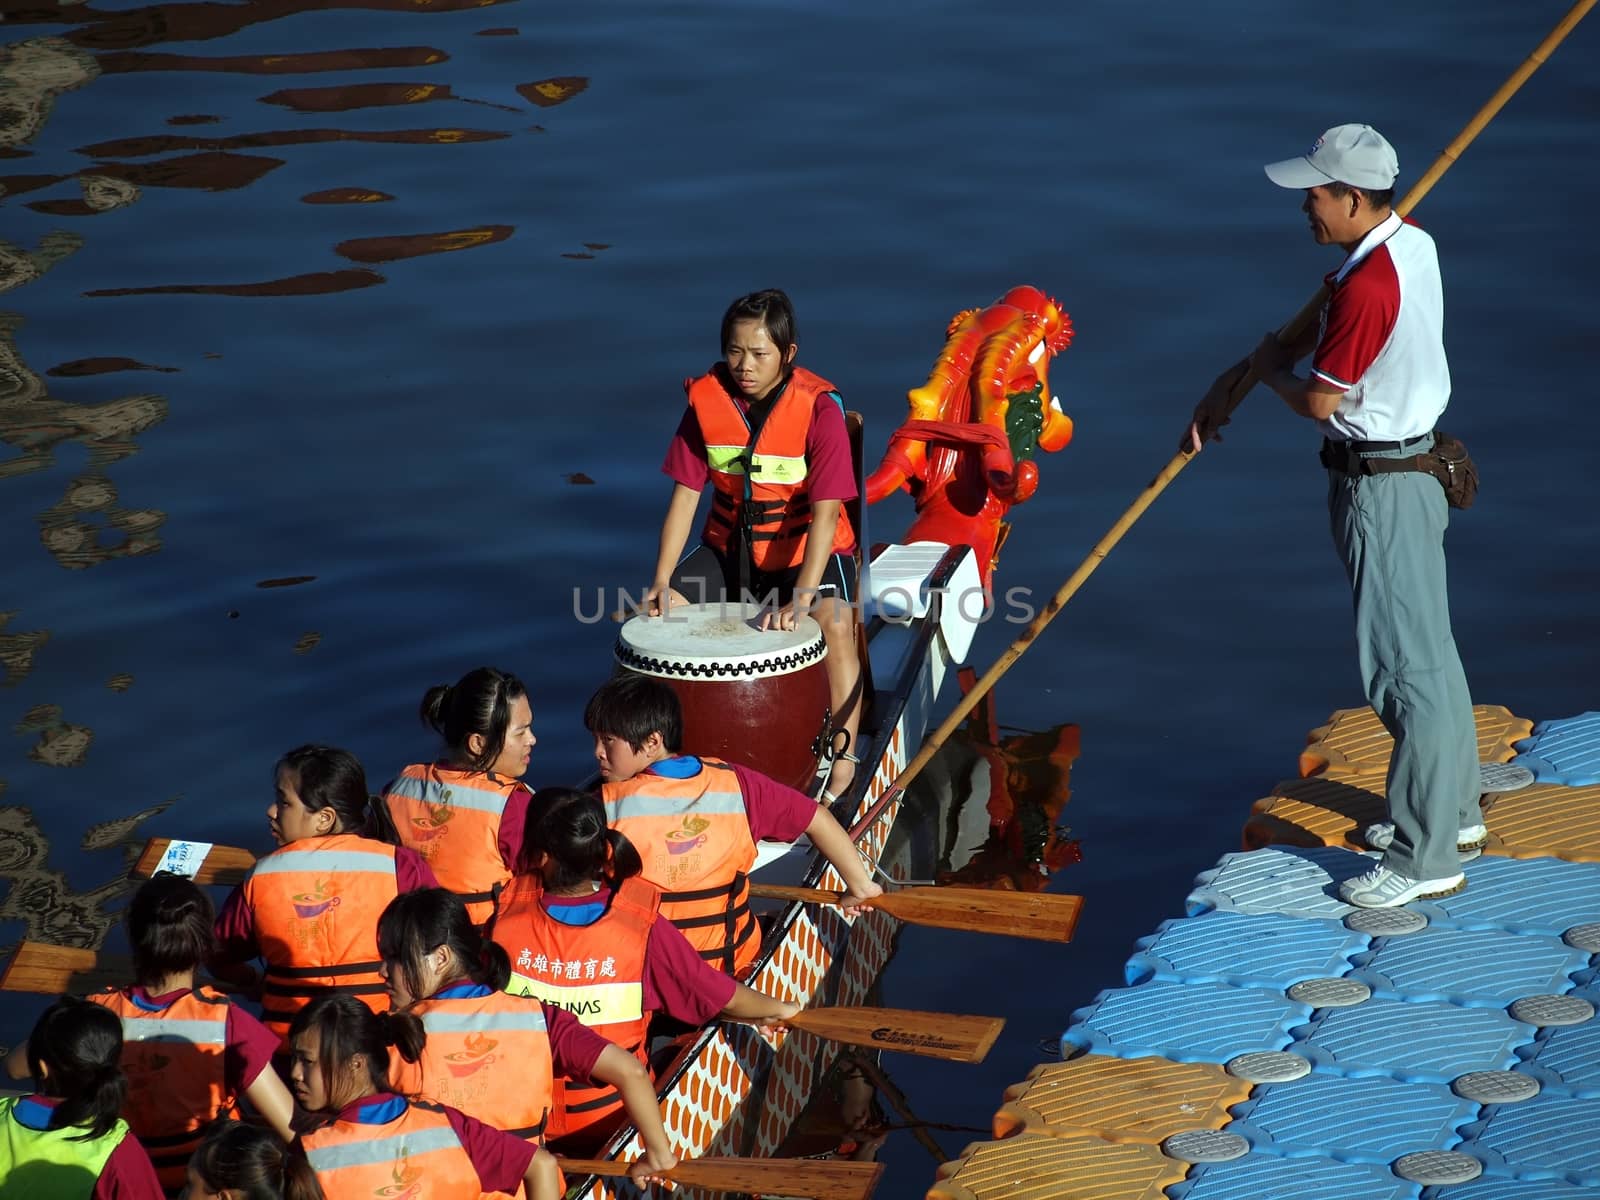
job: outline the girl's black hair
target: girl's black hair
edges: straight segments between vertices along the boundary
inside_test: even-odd
[[[725,355],[733,333],[734,324],[746,320],[756,320],[762,324],[783,361],[782,378],[787,381],[793,369],[789,357],[791,348],[797,343],[796,322],[792,304],[785,292],[774,288],[765,289],[739,297],[727,309],[722,320],[720,347]]]
[[[472,981],[499,991],[504,990],[510,978],[510,962],[504,947],[485,937],[473,923],[464,901],[456,894],[436,886],[398,894],[381,913],[377,927],[377,945],[383,961],[396,964],[413,999],[425,999],[421,961],[438,946],[448,945],[456,961]]]
[[[323,1194],[303,1153],[292,1149],[267,1129],[230,1119],[213,1122],[189,1162],[189,1167],[212,1194],[227,1191],[240,1200],[322,1200]]]
[[[211,957],[214,947],[214,906],[205,891],[191,879],[161,871],[139,886],[123,917],[133,954],[136,984],[150,989],[174,974],[196,970]]]
[[[557,891],[599,880],[612,888],[643,870],[638,852],[621,832],[608,828],[603,802],[593,794],[567,787],[550,787],[537,791],[538,802],[528,808],[519,870],[525,874],[540,873],[531,866],[535,855],[542,853],[548,856],[550,866],[545,875],[546,887]]]
[[[319,1066],[326,1096],[331,1099],[344,1068],[358,1054],[366,1056],[369,1082],[373,1092],[393,1091],[389,1076],[389,1047],[395,1047],[406,1062],[417,1062],[426,1040],[421,1020],[414,1015],[390,1012],[377,1014],[359,999],[346,993],[319,996],[296,1014],[287,1032],[290,1041],[309,1032],[317,1038]]]
[[[89,1141],[109,1133],[117,1123],[127,1091],[127,1081],[120,1064],[123,1041],[121,1020],[106,1007],[65,995],[42,1013],[28,1038],[27,1057],[31,1073],[42,1082],[44,1094],[62,1099],[52,1112],[49,1128],[86,1127],[86,1132],[70,1140]],[[47,1077],[41,1071],[41,1065],[49,1067]]]
[[[454,757],[474,770],[488,771],[503,749],[513,701],[528,696],[523,683],[515,676],[490,667],[481,667],[467,673],[455,685],[437,685],[428,689],[420,703],[420,718],[440,734]],[[475,732],[485,738],[482,752],[474,756],[468,748],[468,737]]]
[[[297,792],[308,813],[332,808],[338,821],[339,832],[361,834],[367,830],[369,796],[365,773],[358,759],[347,750],[321,745],[303,745],[284,754],[276,764],[275,771],[287,770],[295,779]]]
[[[683,721],[681,703],[672,687],[659,678],[625,671],[611,678],[598,688],[588,701],[583,718],[586,729],[593,735],[623,738],[636,752],[641,750],[652,733],[660,733],[665,751],[673,755],[681,750]]]

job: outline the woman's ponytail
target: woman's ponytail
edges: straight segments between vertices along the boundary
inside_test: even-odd
[[[419,1061],[427,1037],[421,1019],[412,1013],[391,1011],[377,1015],[385,1048],[393,1046],[407,1063],[415,1063]]]
[[[419,706],[419,719],[442,736],[445,732],[446,714],[452,689],[451,685],[436,685],[429,688],[424,695]]]
[[[642,861],[635,847],[621,831],[613,828],[607,831],[608,856],[604,876],[607,886],[616,889],[624,880],[642,873]]]

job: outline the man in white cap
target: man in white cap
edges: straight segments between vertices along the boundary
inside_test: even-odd
[[[1345,124],[1327,130],[1304,155],[1265,166],[1266,176],[1281,187],[1302,191],[1313,240],[1342,247],[1347,257],[1326,280],[1331,291],[1319,324],[1292,347],[1268,332],[1253,355],[1222,373],[1197,408],[1183,444],[1197,450],[1226,422],[1227,395],[1250,368],[1298,415],[1315,422],[1324,436],[1321,459],[1328,473],[1332,533],[1353,590],[1359,664],[1369,701],[1394,740],[1386,786],[1390,820],[1367,827],[1365,841],[1384,855],[1373,869],[1340,885],[1344,900],[1360,907],[1390,907],[1455,893],[1466,887],[1459,856],[1479,850],[1488,837],[1479,811],[1476,737],[1470,695],[1450,628],[1443,545],[1449,510],[1441,483],[1411,464],[1433,447],[1433,429],[1450,396],[1450,377],[1442,339],[1444,300],[1433,239],[1391,210],[1398,163],[1391,145],[1369,125]],[[1309,377],[1293,374],[1293,364],[1311,353]]]

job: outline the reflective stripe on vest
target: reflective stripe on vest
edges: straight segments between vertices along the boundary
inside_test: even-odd
[[[229,1003],[226,997],[204,986],[183,994],[163,1008],[152,1010],[134,998],[132,989],[112,990],[87,997],[119,1016],[124,1034],[121,1064],[129,1082],[122,1114],[150,1157],[163,1188],[173,1191],[184,1186],[186,1165],[211,1121],[237,1115],[236,1096],[227,1086],[225,1058]]]
[[[724,383],[718,367],[684,386],[706,448],[706,459],[715,493],[701,539],[722,554],[730,553],[737,530],[748,543],[745,552],[758,570],[768,571],[792,570],[801,563],[813,515],[807,487],[806,443],[816,405],[825,394],[836,391],[830,383],[806,369],[796,367],[757,431],[752,430],[746,411]],[[856,537],[842,506],[834,532],[833,553],[852,551]]]
[[[381,798],[401,844],[413,849],[426,860],[441,885],[464,899],[474,922],[481,925],[492,915],[494,895],[511,879],[499,847],[500,826],[510,799],[526,787],[520,781],[436,764],[413,764],[403,769]]]
[[[352,1196],[365,1197],[406,1194],[412,1184],[424,1183],[427,1200],[478,1200],[483,1195],[477,1172],[444,1112],[436,1105],[409,1101],[403,1114],[386,1124],[372,1125],[343,1120],[301,1136],[307,1159],[325,1194],[333,1200]]]
[[[641,855],[643,878],[662,890],[661,911],[681,930],[703,958],[729,973],[736,973],[752,963],[760,946],[757,925],[749,907],[747,872],[757,857],[747,812],[734,770],[720,761],[701,758],[702,771],[690,778],[676,778],[645,771],[626,781],[603,784],[601,791],[609,825],[624,834]]]
[[[501,895],[492,938],[508,952],[514,972],[509,989],[570,1011],[585,1025],[634,1055],[648,1069],[647,1031],[652,1014],[643,1009],[643,972],[649,933],[659,916],[659,891],[638,877],[627,879],[613,893],[605,914],[588,926],[570,926],[553,919],[540,902],[542,887],[538,877],[518,876]],[[548,1132],[553,1136],[574,1132],[607,1117],[622,1106],[621,1096],[610,1085],[566,1080],[559,1085],[556,1109]]]
[[[35,1187],[24,1192],[18,1183],[17,1196],[47,1200],[89,1200],[108,1159],[129,1132],[127,1124],[119,1119],[105,1135],[88,1141],[76,1140],[86,1131],[78,1126],[39,1131],[21,1123],[14,1110],[30,1097],[0,1097],[0,1190],[10,1194],[10,1189],[3,1186],[8,1178],[30,1166],[43,1169],[30,1173],[55,1185],[47,1189]]]
[[[430,1100],[457,1109],[489,1125],[527,1139],[540,1136],[553,1103],[553,1062],[543,1006],[536,1000],[502,991],[482,996],[436,996],[417,1003],[411,1011],[420,1017],[427,1037],[418,1063],[410,1064],[391,1052],[390,1078],[398,1091],[415,1092]]]
[[[398,893],[393,846],[354,834],[338,834],[325,838],[300,840],[259,860],[241,887],[253,915],[258,947],[268,965],[263,984],[263,1020],[282,1037],[292,1017],[315,996],[340,993],[355,994],[378,1013],[389,1009],[388,993],[380,974],[376,932],[377,918]]]

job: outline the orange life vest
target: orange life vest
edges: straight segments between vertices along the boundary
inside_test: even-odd
[[[409,1011],[421,1019],[427,1039],[418,1063],[408,1063],[395,1051],[391,1052],[390,1077],[395,1090],[453,1107],[491,1126],[533,1142],[541,1138],[552,1103],[552,1057],[542,1003],[522,995],[491,991],[485,996],[436,996],[412,1005]]]
[[[541,903],[542,885],[537,876],[518,876],[501,894],[492,934],[513,962],[508,992],[534,997],[573,1013],[582,1023],[638,1058],[648,1068],[647,1031],[652,1013],[643,1008],[644,963],[648,935],[657,918],[661,899],[657,889],[635,876],[615,890],[604,914],[590,926],[570,926],[552,918]],[[552,1137],[575,1132],[612,1116],[622,1105],[620,1094],[608,1084],[563,1079],[557,1087],[560,1099],[549,1133]]]
[[[134,1136],[146,1148],[163,1189],[173,1192],[184,1187],[187,1164],[210,1122],[219,1117],[237,1117],[236,1097],[226,1086],[224,1066],[229,999],[209,988],[197,987],[163,1008],[151,1009],[133,997],[133,989],[109,990],[87,998],[111,1010],[121,1019],[124,1039],[121,1064],[129,1082],[122,1114]]]
[[[715,495],[701,540],[726,555],[741,524],[745,524],[745,542],[751,562],[761,571],[782,571],[800,566],[812,517],[807,481],[806,439],[819,398],[835,390],[829,382],[798,366],[758,429],[752,430],[745,411],[724,382],[721,364],[705,375],[685,382],[687,397],[702,434]],[[841,505],[832,548],[835,553],[851,552],[855,545],[855,534]]]
[[[283,1037],[294,1015],[317,995],[353,993],[376,1012],[388,1011],[390,1001],[379,970],[376,928],[379,915],[398,893],[394,846],[358,835],[339,834],[293,842],[258,860],[241,886],[254,918],[257,941],[267,968],[263,984],[263,1023]]]
[[[646,770],[626,781],[603,783],[601,791],[609,825],[623,833],[638,851],[643,863],[642,877],[662,891],[661,910],[708,962],[733,975],[745,969],[755,959],[759,946],[758,926],[750,909],[747,874],[757,854],[737,776],[726,763],[702,757],[700,773],[690,778],[674,778]]]
[[[526,785],[514,780],[480,771],[461,770],[438,764],[407,765],[381,798],[401,843],[427,860],[441,886],[462,896],[475,923],[482,926],[494,912],[494,894],[511,878],[498,845],[501,822],[509,799]]]
[[[341,1120],[302,1135],[301,1144],[327,1200],[371,1200],[375,1197],[411,1198],[431,1200],[480,1200],[484,1195],[476,1169],[441,1107],[427,1102],[405,1102],[404,1112],[384,1125]]]

